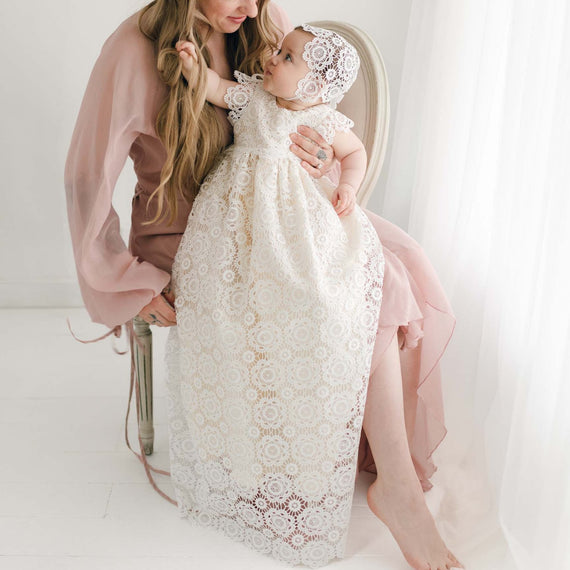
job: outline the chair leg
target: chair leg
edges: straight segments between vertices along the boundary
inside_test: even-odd
[[[139,433],[142,441],[145,454],[150,456],[153,452],[154,437],[153,418],[153,391],[152,368],[152,334],[149,324],[138,316],[133,318],[134,330],[142,346],[135,342],[134,347],[135,373],[135,381],[138,383],[140,395],[140,412]]]

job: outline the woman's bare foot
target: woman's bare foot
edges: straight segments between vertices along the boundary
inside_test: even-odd
[[[417,479],[406,485],[400,482],[387,486],[378,478],[369,488],[367,496],[368,504],[373,513],[387,526],[394,537],[408,563],[416,570],[444,570],[464,567],[447,548],[439,534],[432,516],[427,507],[421,486]]]

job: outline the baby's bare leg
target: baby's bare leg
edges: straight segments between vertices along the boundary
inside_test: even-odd
[[[443,570],[463,567],[447,548],[440,536],[433,518],[426,505],[422,488],[415,471],[409,449],[404,417],[402,375],[397,337],[395,336],[370,380],[364,418],[364,427],[378,472],[378,477],[368,490],[368,504],[376,516],[386,524],[397,542],[409,564],[416,570]],[[413,365],[413,360],[405,365]]]

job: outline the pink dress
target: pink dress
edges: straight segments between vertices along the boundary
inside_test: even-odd
[[[79,283],[85,305],[93,321],[112,327],[129,321],[162,290],[169,280],[173,259],[185,229],[190,207],[184,203],[179,204],[179,216],[173,225],[159,224],[143,226],[148,198],[158,184],[165,151],[155,131],[156,116],[167,91],[157,73],[153,45],[138,30],[137,15],[132,15],[106,41],[92,72],[79,113],[65,166],[65,183],[70,229]],[[365,210],[380,238],[385,256],[384,295],[372,363],[370,389],[374,389],[374,372],[382,354],[399,327],[404,334],[405,350],[417,347],[421,354],[419,374],[405,381],[416,385],[418,398],[415,425],[410,442],[411,454],[424,490],[431,488],[429,478],[436,470],[430,456],[446,434],[438,363],[452,334],[455,321],[451,308],[432,266],[419,245],[403,231],[375,214]],[[112,206],[112,193],[127,157],[131,157],[137,178],[133,201],[131,231],[128,248],[120,236],[118,216]],[[375,466],[363,431],[358,465],[360,469],[375,471]],[[271,3],[272,17],[280,29],[287,33],[293,28],[283,10]],[[219,109],[220,116],[226,121],[229,142],[231,130],[224,110]],[[213,63],[222,55],[212,50]]]

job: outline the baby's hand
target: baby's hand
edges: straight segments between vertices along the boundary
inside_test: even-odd
[[[190,81],[191,70],[197,65],[198,61],[195,44],[189,41],[178,41],[175,46],[182,63],[182,72],[187,81]]]
[[[341,183],[334,191],[332,197],[332,204],[334,207],[337,214],[341,217],[350,214],[354,209],[356,202],[356,192],[354,188],[348,184]]]

